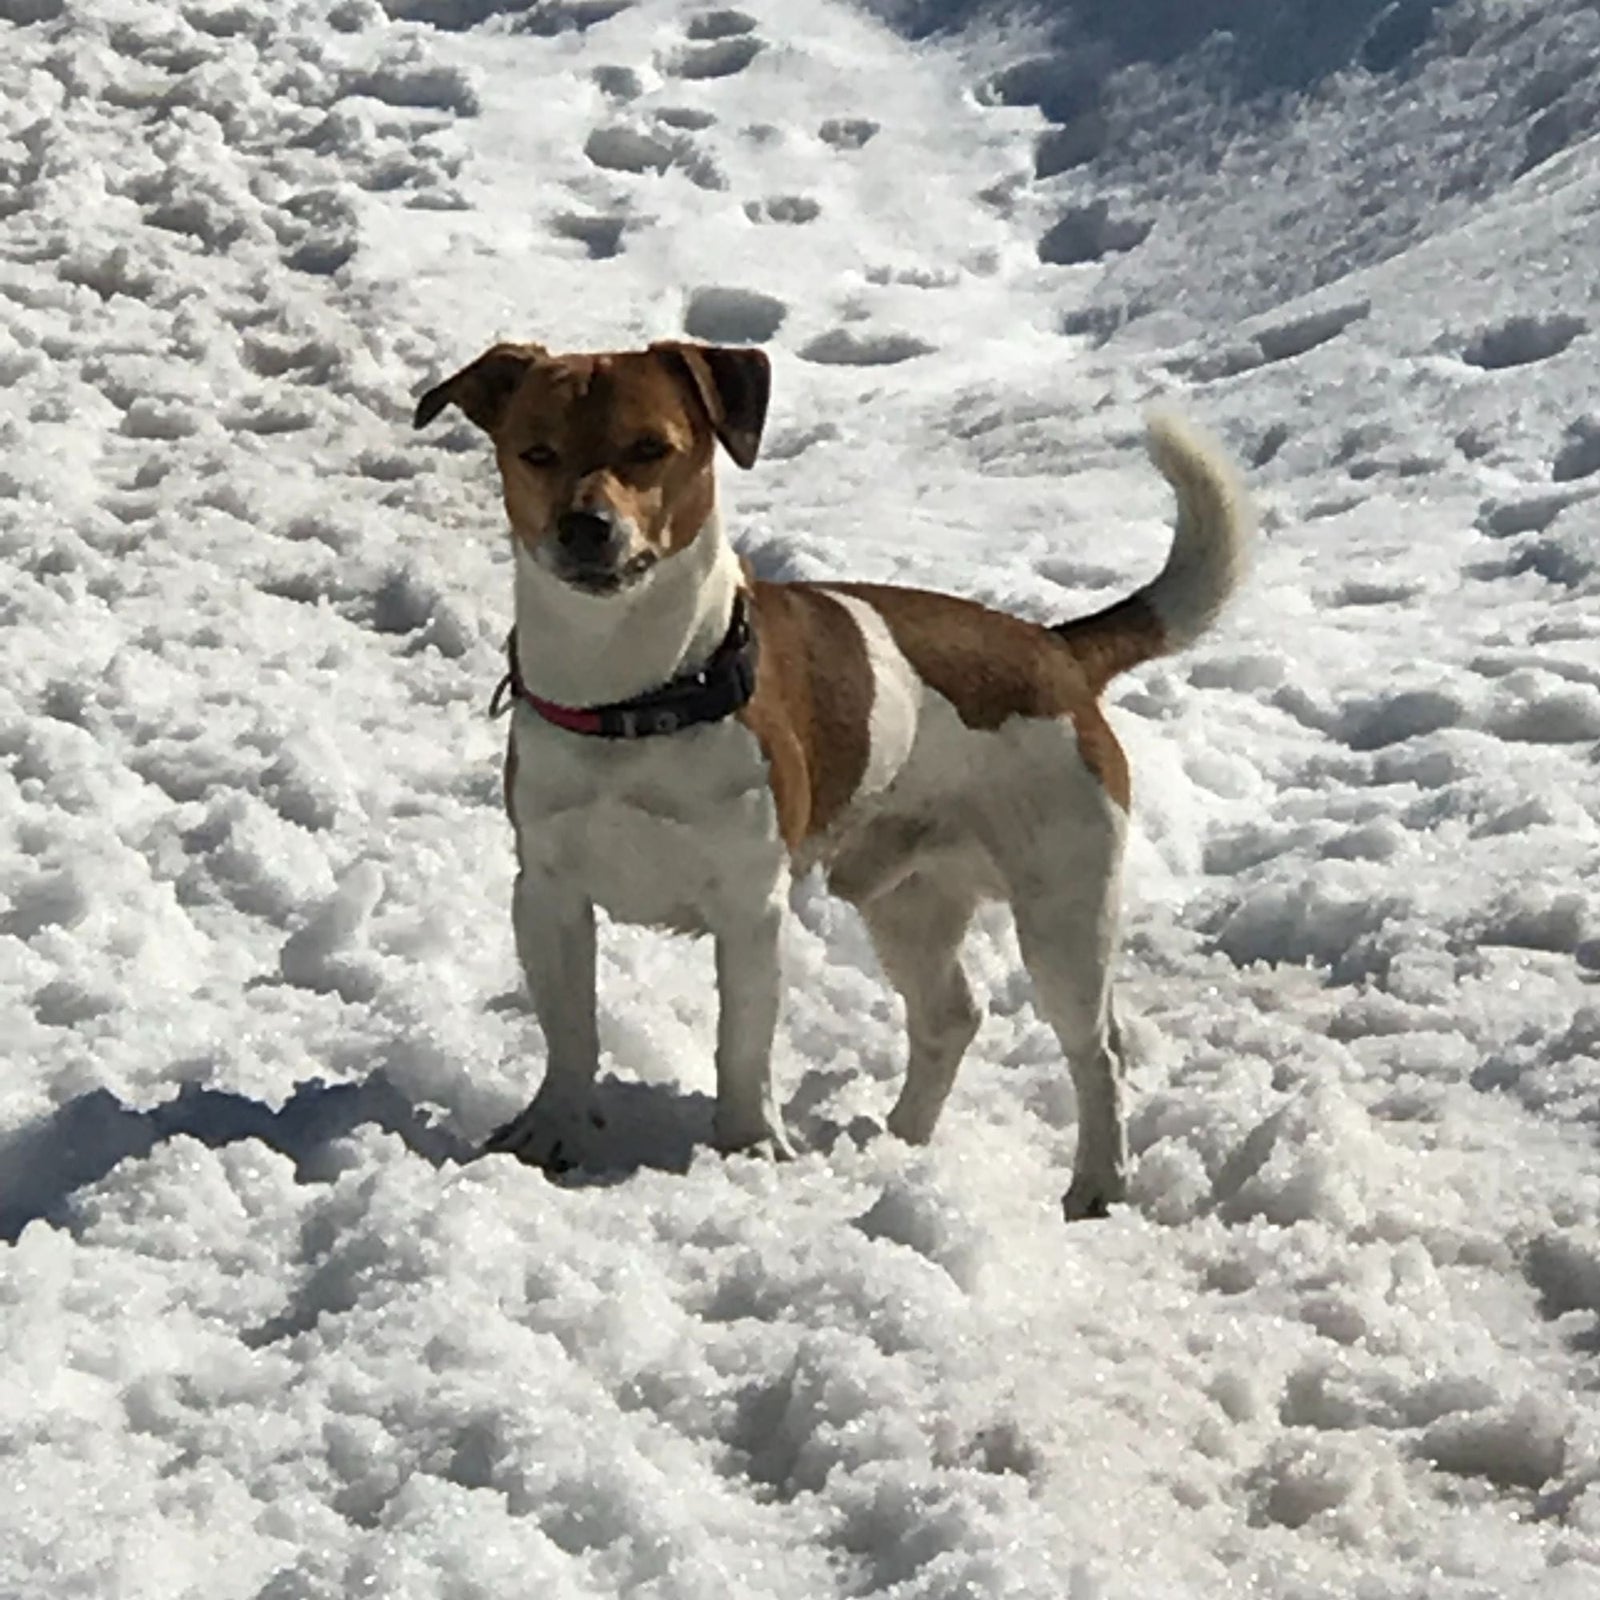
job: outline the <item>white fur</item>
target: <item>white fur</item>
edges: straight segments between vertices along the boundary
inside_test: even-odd
[[[630,590],[614,595],[591,595],[561,580],[518,541],[514,541],[518,664],[525,684],[536,695],[565,706],[584,707],[633,698],[706,661],[726,636],[733,600],[743,580],[738,557],[725,537],[719,516],[712,514],[688,548],[658,563]]]
[[[1178,650],[1197,640],[1212,624],[1244,576],[1252,528],[1252,516],[1246,491],[1221,450],[1188,422],[1172,414],[1158,411],[1148,417],[1147,447],[1151,459],[1173,488],[1179,505],[1175,533],[1166,564],[1154,580],[1138,592],[1162,622],[1168,650]]]
[[[830,590],[831,597],[849,612],[861,636],[867,654],[872,680],[868,763],[856,791],[858,801],[879,794],[899,774],[911,752],[917,729],[919,708],[924,692],[923,684],[894,641],[886,622],[872,606],[857,597]]]

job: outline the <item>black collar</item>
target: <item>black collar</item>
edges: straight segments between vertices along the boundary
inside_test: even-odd
[[[693,725],[723,720],[743,707],[755,693],[758,652],[744,591],[735,596],[728,632],[705,666],[696,674],[674,678],[661,687],[631,699],[594,707],[573,708],[532,695],[521,679],[517,659],[514,629],[507,641],[508,670],[495,689],[489,706],[490,716],[500,716],[515,700],[552,724],[578,734],[613,739],[634,739],[672,733]]]

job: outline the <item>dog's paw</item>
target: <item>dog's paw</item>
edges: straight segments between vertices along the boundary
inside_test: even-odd
[[[520,1114],[491,1134],[482,1147],[480,1154],[504,1153],[513,1155],[521,1162],[555,1175],[591,1164],[595,1135],[604,1128],[604,1119],[592,1108],[542,1104],[536,1099]]]
[[[777,1162],[786,1162],[795,1159],[797,1152],[781,1122],[764,1120],[747,1124],[726,1124],[718,1119],[714,1135],[717,1149],[726,1155],[745,1155]]]
[[[885,1126],[890,1135],[908,1144],[923,1145],[931,1141],[943,1105],[928,1106],[915,1100],[909,1102],[903,1094],[888,1115]]]
[[[1062,1201],[1063,1214],[1066,1221],[1103,1219],[1109,1216],[1111,1206],[1126,1200],[1126,1179],[1121,1173],[1085,1173],[1074,1177]]]

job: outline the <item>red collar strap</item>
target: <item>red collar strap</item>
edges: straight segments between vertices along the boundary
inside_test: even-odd
[[[551,724],[580,735],[618,739],[634,739],[672,733],[694,725],[723,720],[746,705],[755,692],[758,660],[757,641],[750,624],[747,597],[742,590],[735,599],[727,635],[703,668],[696,674],[675,678],[659,688],[628,700],[587,708],[567,707],[532,694],[520,678],[513,630],[507,641],[508,671],[496,687],[489,706],[490,716],[501,716],[515,701]]]

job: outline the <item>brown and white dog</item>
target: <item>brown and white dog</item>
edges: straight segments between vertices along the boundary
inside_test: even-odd
[[[864,918],[887,976],[905,1000],[910,1059],[888,1129],[912,1143],[929,1139],[980,1016],[959,961],[963,934],[980,899],[1007,899],[1040,1010],[1056,1031],[1078,1093],[1079,1137],[1066,1217],[1100,1216],[1126,1193],[1118,1037],[1109,991],[1129,797],[1128,764],[1097,699],[1114,674],[1190,643],[1212,622],[1241,575],[1251,526],[1245,494],[1220,455],[1176,419],[1152,418],[1148,448],[1179,502],[1175,538],[1163,571],[1134,595],[1094,615],[1049,629],[943,594],[864,583],[768,583],[751,578],[718,518],[713,455],[718,440],[743,469],[756,459],[770,393],[769,361],[760,351],[661,342],[639,352],[556,355],[535,344],[501,344],[420,397],[417,427],[453,403],[493,441],[514,545],[515,623],[508,683],[514,696],[504,788],[519,860],[512,907],[516,945],[547,1044],[547,1072],[533,1102],[489,1143],[545,1168],[584,1163],[595,1152],[595,906],[618,919],[714,937],[718,991],[716,1141],[723,1149],[791,1153],[768,1069],[780,999],[779,930],[792,877],[815,864]]]

